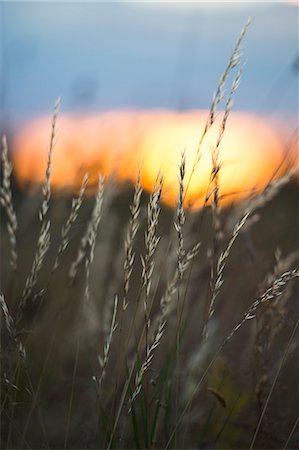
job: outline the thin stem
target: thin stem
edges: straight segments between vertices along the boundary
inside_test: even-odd
[[[66,449],[68,440],[70,425],[71,419],[71,415],[73,403],[74,394],[75,380],[77,372],[79,356],[80,346],[80,332],[77,337],[76,348],[75,358],[72,377],[71,391],[68,411],[66,428],[64,444],[64,449]]]
[[[299,414],[290,432],[285,444],[283,448],[283,450],[287,449],[287,448],[294,433],[296,429],[299,422]]]
[[[254,445],[264,417],[276,384],[286,359],[292,342],[299,326],[299,319],[298,319],[292,333],[288,342],[285,350],[280,361],[280,363],[274,379],[261,414],[257,425],[250,445],[249,450],[252,450]]]

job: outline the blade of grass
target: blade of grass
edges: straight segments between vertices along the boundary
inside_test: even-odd
[[[201,447],[203,443],[203,440],[209,427],[210,422],[212,418],[214,412],[218,404],[218,403],[215,399],[214,401],[211,408],[204,426],[202,430],[201,435],[199,440],[200,444]],[[226,364],[223,370],[222,376],[220,381],[217,387],[217,391],[221,391],[220,390],[223,385],[225,378],[226,374],[226,370],[227,364]]]
[[[72,378],[71,387],[71,391],[70,395],[68,411],[67,415],[67,419],[65,435],[64,444],[64,450],[67,448],[71,418],[73,404],[74,392],[75,382],[78,365],[80,346],[80,332],[77,337],[75,356]]]
[[[256,440],[259,431],[268,406],[275,387],[283,366],[287,358],[290,347],[298,329],[299,325],[299,319],[298,319],[292,332],[284,352],[282,356],[272,384],[264,406],[257,425],[250,445],[249,450],[252,450]]]
[[[298,424],[299,424],[299,416],[298,416],[290,432],[285,444],[283,448],[283,450],[287,449],[287,448],[294,433],[296,429]]]
[[[135,438],[135,445],[137,450],[140,449],[141,449],[141,438],[139,434],[139,430],[137,418],[135,410],[135,406],[136,405],[132,404],[130,410],[129,410],[131,417],[132,424],[134,436]],[[133,392],[131,386],[129,386],[128,391],[130,396],[131,396]],[[128,372],[128,367],[126,364],[126,371],[128,377],[129,370]]]
[[[214,442],[215,447],[229,421],[232,416],[235,409],[240,399],[241,395],[242,394],[239,394],[224,421],[223,424],[218,432],[214,441]]]

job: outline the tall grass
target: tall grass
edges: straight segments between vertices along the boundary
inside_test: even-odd
[[[248,365],[243,369],[240,357],[230,354],[229,345],[235,342],[257,364],[264,354],[259,345],[262,335],[260,325],[269,328],[262,339],[269,339],[281,301],[284,306],[281,316],[287,317],[293,296],[294,282],[299,272],[294,266],[298,260],[298,251],[284,257],[277,251],[274,268],[257,275],[256,283],[247,288],[257,293],[252,297],[246,293],[249,274],[237,271],[238,262],[233,262],[232,255],[237,255],[235,247],[249,255],[247,243],[252,244],[251,231],[263,217],[263,211],[291,181],[293,172],[286,173],[283,178],[271,180],[262,193],[228,211],[223,210],[221,202],[221,144],[244,67],[241,49],[249,21],[240,35],[214,95],[204,131],[200,138],[190,177],[186,178],[186,153],[182,153],[178,176],[178,201],[174,212],[163,205],[163,174],[159,174],[149,196],[141,187],[142,170],[138,173],[132,197],[123,212],[124,195],[117,191],[111,193],[112,185],[99,174],[97,190],[93,199],[84,197],[88,182],[88,173],[83,179],[79,194],[71,201],[64,221],[57,223],[56,199],[51,193],[52,152],[54,148],[59,102],[55,103],[42,199],[38,209],[39,223],[31,227],[24,239],[37,240],[31,263],[27,254],[23,256],[25,246],[19,245],[17,209],[14,204],[11,183],[12,166],[9,160],[6,137],[2,139],[1,205],[5,211],[11,267],[24,286],[11,292],[4,282],[0,301],[2,312],[2,388],[1,392],[2,448],[205,448],[264,445],[291,445],[299,419],[293,416],[280,441],[276,439],[275,429],[263,427],[280,376],[289,355],[299,349],[294,345],[298,320],[283,350],[284,339],[279,333],[280,357],[276,372],[270,373],[267,391],[257,417],[255,394],[248,395]],[[224,111],[217,141],[211,151],[212,170],[203,209],[198,213],[186,207],[184,201],[193,175],[200,164],[201,146],[209,129],[214,125],[217,110],[224,102]],[[246,301],[232,302],[229,297],[241,283]],[[226,83],[233,76],[231,88],[226,96]],[[228,377],[224,366],[238,373]],[[245,433],[240,422],[249,417]],[[117,235],[111,234],[112,225],[117,223]],[[245,325],[256,322],[256,326],[245,331]],[[235,378],[240,378],[238,388],[233,387]],[[209,224],[205,231],[204,214]],[[7,268],[4,274],[13,279]]]

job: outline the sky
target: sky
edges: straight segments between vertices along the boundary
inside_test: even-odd
[[[1,68],[0,72],[1,102],[0,117],[12,126],[18,123],[40,115],[51,113],[55,99],[62,96],[62,110],[82,113],[115,109],[158,108],[177,110],[200,109],[208,108],[219,78],[229,57],[237,37],[250,15],[254,19],[244,43],[245,73],[235,101],[235,109],[254,113],[280,116],[281,120],[297,116],[298,106],[298,57],[298,8],[290,3],[264,2],[240,2],[205,3],[143,2],[97,2],[91,3],[69,2],[0,2],[0,40]]]

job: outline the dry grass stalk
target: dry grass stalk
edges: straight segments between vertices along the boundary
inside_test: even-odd
[[[285,175],[270,182],[268,184],[262,192],[247,202],[247,206],[245,207],[245,211],[240,208],[234,213],[236,214],[231,213],[231,215],[228,219],[226,225],[226,234],[234,225],[245,213],[250,215],[246,221],[243,230],[245,232],[249,231],[251,227],[255,224],[260,220],[260,216],[259,211],[263,208],[278,195],[283,188],[289,183],[298,171],[298,168],[295,167],[290,169]]]
[[[102,215],[103,195],[104,191],[104,178],[101,176],[99,176],[97,193],[96,194],[95,202],[90,222],[89,223],[87,231],[87,235],[81,240],[82,250],[81,248],[81,252],[84,247],[85,252],[83,257],[86,256],[85,262],[86,276],[85,295],[85,299],[89,301],[90,295],[89,286],[90,272],[90,268],[94,258],[94,253],[96,242],[98,229],[99,225]],[[86,236],[86,245],[83,247],[85,240],[83,244],[83,240]],[[87,243],[89,246],[89,250],[87,253]]]
[[[39,272],[42,266],[46,254],[50,246],[50,220],[47,220],[46,217],[48,212],[51,195],[51,190],[50,179],[52,168],[52,154],[55,143],[56,127],[59,109],[60,107],[60,98],[55,102],[53,115],[52,119],[50,140],[45,177],[45,181],[43,187],[43,201],[39,213],[39,218],[41,222],[41,227],[38,239],[36,252],[34,258],[30,274],[27,278],[26,282],[18,308],[17,314],[16,325],[18,327],[21,321],[24,309],[25,309],[28,301],[36,284]]]
[[[48,211],[51,194],[51,190],[50,179],[52,168],[52,154],[55,144],[57,122],[61,101],[59,97],[54,106],[54,110],[52,118],[51,128],[50,141],[48,150],[46,171],[45,176],[45,181],[42,189],[43,193],[43,202],[39,214],[40,221],[43,223],[46,215]]]
[[[145,247],[146,251],[145,256],[141,256],[142,268],[142,286],[144,287],[146,300],[147,300],[149,296],[154,265],[153,257],[158,245],[160,239],[157,235],[158,222],[159,218],[160,210],[160,199],[162,190],[163,182],[163,178],[159,175],[157,181],[150,196],[148,205],[148,209],[147,228],[145,232]],[[146,304],[145,307],[146,310]]]
[[[224,112],[220,126],[219,132],[215,147],[212,150],[212,165],[211,182],[213,186],[212,197],[212,215],[215,233],[215,245],[217,246],[218,242],[221,240],[223,235],[222,230],[220,216],[219,193],[219,176],[221,168],[222,163],[219,159],[221,142],[222,142],[226,128],[228,119],[233,106],[233,97],[238,88],[239,87],[244,68],[244,63],[238,71],[236,76],[233,81],[226,103]]]
[[[225,84],[230,73],[239,63],[242,55],[242,42],[244,38],[251,23],[251,18],[249,18],[246,24],[242,30],[237,40],[234,48],[228,63],[224,71],[219,80],[217,90],[214,96],[212,104],[210,110],[208,119],[205,128],[205,133],[212,126],[215,120],[218,105],[220,104],[224,96]]]
[[[288,287],[284,292],[283,298],[280,298],[265,305],[260,314],[256,316],[257,320],[256,341],[255,349],[257,353],[263,353],[263,342],[265,345],[265,349],[269,350],[273,341],[281,326],[281,319],[285,312],[285,304],[291,292],[291,285],[289,282]],[[299,257],[299,252],[294,252],[282,259],[281,251],[278,247],[275,253],[276,262],[272,272],[267,274],[262,284],[263,291],[271,286],[272,284],[281,274],[290,269]],[[265,362],[266,358],[262,354],[261,361]]]
[[[90,223],[89,231],[88,236],[88,243],[90,247],[90,254],[89,258],[91,263],[93,261],[98,227],[102,216],[103,192],[104,194],[104,178],[100,175],[98,183],[98,187],[96,195],[95,203]]]
[[[183,229],[184,224],[186,219],[184,209],[184,183],[186,162],[185,159],[185,152],[182,152],[181,158],[179,182],[179,198],[176,211],[176,220],[174,224],[177,233],[178,239],[177,261],[179,277],[181,280],[183,276],[183,261],[186,253],[184,248]]]
[[[110,329],[105,341],[103,352],[103,357],[99,356],[98,354],[98,359],[102,372],[98,382],[99,387],[101,387],[104,379],[106,375],[106,369],[109,357],[109,354],[112,342],[114,332],[116,331],[118,325],[116,321],[118,302],[118,298],[116,295],[114,301],[113,312],[111,322]]]
[[[22,297],[18,307],[17,320],[16,322],[18,326],[22,318],[23,312],[32,293],[33,289],[37,282],[39,272],[43,264],[44,259],[50,245],[50,221],[45,221],[42,225],[38,240],[37,247],[30,274],[27,279],[25,287],[23,291]]]
[[[99,177],[98,186],[95,203],[91,214],[91,218],[87,225],[84,235],[81,240],[80,243],[75,261],[72,263],[69,272],[69,278],[72,283],[75,279],[78,271],[79,266],[86,256],[87,248],[90,238],[93,233],[94,236],[95,225],[97,229],[97,224],[100,220],[101,216],[102,202],[101,198],[103,194],[104,186],[104,178]]]
[[[160,239],[157,235],[157,230],[160,211],[160,201],[163,184],[163,179],[159,173],[148,203],[147,227],[145,233],[145,257],[141,256],[142,268],[142,287],[144,290],[144,316],[145,338],[145,360],[135,377],[135,388],[130,400],[132,403],[141,390],[143,375],[150,364],[153,356],[153,351],[158,345],[160,338],[163,333],[162,329],[158,341],[155,339],[153,343],[149,345],[150,310],[148,302],[149,298],[152,278],[154,267],[154,263],[153,258]]]
[[[236,76],[233,81],[228,97],[226,101],[225,109],[220,126],[218,137],[214,148],[212,148],[212,169],[210,182],[213,187],[212,193],[208,196],[212,196],[211,206],[212,210],[212,219],[214,231],[213,243],[213,247],[211,251],[211,270],[210,285],[211,297],[208,304],[208,312],[207,319],[204,326],[203,333],[203,337],[206,338],[207,330],[207,323],[214,312],[214,303],[217,295],[217,291],[220,287],[219,282],[221,283],[221,279],[217,280],[219,276],[219,271],[221,271],[221,266],[215,262],[217,257],[219,244],[223,237],[220,212],[219,195],[219,176],[222,163],[219,159],[221,142],[222,142],[231,110],[233,106],[233,97],[239,86],[244,68],[244,63],[238,71]]]
[[[84,195],[88,181],[88,175],[86,174],[83,179],[79,193],[78,197],[72,199],[72,204],[70,213],[68,218],[65,224],[62,229],[61,236],[61,243],[58,250],[54,265],[52,271],[54,271],[58,268],[60,261],[60,257],[67,247],[69,243],[69,234],[73,224],[74,224],[77,219],[80,208],[83,202]]]
[[[247,212],[237,224],[235,225],[232,236],[228,244],[226,249],[221,253],[219,258],[217,262],[216,269],[215,277],[211,287],[211,298],[208,309],[208,317],[206,322],[204,326],[203,335],[204,338],[207,338],[207,329],[208,323],[214,313],[215,300],[219,294],[221,287],[223,283],[223,274],[226,264],[227,259],[230,253],[232,247],[234,243],[239,235],[247,220],[251,212]]]
[[[174,308],[170,308],[170,302],[174,295],[177,291],[179,283],[182,280],[183,276],[189,265],[199,251],[200,243],[195,245],[190,251],[186,252],[184,248],[183,232],[183,228],[185,221],[185,214],[183,205],[184,197],[185,158],[185,154],[182,153],[180,168],[179,187],[179,197],[176,214],[175,228],[178,235],[178,256],[177,267],[172,281],[168,284],[165,295],[162,298],[160,304],[160,312],[155,324],[155,330],[152,344],[147,347],[145,360],[135,376],[135,388],[130,400],[131,404],[135,400],[141,390],[143,377],[150,365],[153,358],[155,349],[159,346],[162,336],[163,336],[169,313]]]
[[[13,204],[11,184],[10,179],[12,170],[12,166],[9,160],[8,155],[8,146],[6,136],[2,136],[2,152],[1,156],[2,164],[2,177],[0,191],[0,202],[1,206],[5,209],[8,219],[7,224],[8,233],[10,242],[11,251],[11,255],[10,264],[15,271],[17,267],[17,258],[16,233],[18,227],[16,214],[14,208]]]
[[[147,227],[145,233],[145,257],[141,255],[142,269],[142,287],[144,290],[144,310],[145,332],[145,344],[146,356],[146,361],[150,350],[148,342],[149,338],[148,334],[149,334],[150,321],[149,312],[150,312],[148,303],[150,292],[154,267],[154,255],[160,239],[157,235],[157,231],[160,212],[160,201],[163,184],[163,176],[158,175],[156,183],[153,188],[148,204],[148,208]]]
[[[244,69],[245,64],[242,64],[242,65],[239,69],[236,76],[233,81],[228,97],[226,101],[225,109],[221,123],[219,132],[215,148],[215,152],[218,158],[219,155],[220,145],[224,136],[225,131],[228,119],[233,106],[233,97],[235,93],[239,87]]]
[[[299,270],[297,267],[296,269],[290,270],[283,273],[282,275],[275,279],[269,288],[253,303],[244,315],[242,319],[236,327],[232,331],[229,336],[225,339],[225,343],[231,339],[236,332],[246,321],[251,320],[256,317],[256,311],[260,305],[262,305],[279,297],[282,295],[283,291],[288,283],[295,278],[299,277]]]
[[[225,85],[228,77],[231,71],[239,64],[242,54],[242,42],[244,38],[251,23],[251,19],[249,18],[245,26],[242,30],[237,40],[234,48],[228,63],[226,67],[219,80],[216,92],[213,97],[213,100],[209,111],[207,120],[205,126],[198,143],[197,148],[195,159],[193,164],[187,184],[185,192],[185,197],[189,187],[191,180],[200,160],[201,154],[201,146],[204,140],[207,133],[214,123],[216,118],[217,109],[219,105],[223,99],[225,90]]]
[[[0,293],[0,304],[1,308],[4,318],[6,329],[7,329],[10,341],[9,342],[8,347],[12,346],[18,349],[19,354],[24,361],[26,354],[25,349],[22,343],[18,339],[18,335],[16,325],[14,320],[10,313],[6,302],[3,293]],[[7,373],[6,378],[11,386],[11,380],[12,376],[8,377]],[[5,359],[5,355],[3,351],[2,357]]]
[[[152,343],[148,348],[146,357],[141,367],[137,372],[135,378],[135,388],[133,393],[130,398],[130,404],[132,404],[133,403],[140,392],[142,387],[142,383],[143,377],[146,371],[149,367],[153,358],[154,354],[154,350],[159,346],[161,339],[163,335],[166,323],[161,321],[159,324],[159,326]]]
[[[0,294],[0,303],[4,318],[5,324],[6,327],[10,337],[13,341],[15,338],[16,333],[15,328],[14,321],[10,313],[3,294],[1,292]]]
[[[274,300],[266,305],[262,314],[257,318],[259,323],[257,332],[267,333],[267,349],[269,349],[274,339],[280,328],[281,317],[285,314],[285,306],[288,299],[290,297],[292,284],[289,282],[287,289],[284,290],[283,298]],[[263,283],[264,290],[270,287],[275,280],[283,273],[287,271],[298,261],[299,255],[299,251],[293,252],[282,259],[280,249],[276,250],[275,255],[276,263],[272,272],[267,275]]]
[[[25,357],[22,346],[17,344],[16,339],[16,331],[14,321],[10,313],[3,294],[0,292],[0,303],[6,329],[8,334],[8,338],[5,343],[3,337],[1,343],[1,399],[2,403],[1,408],[2,409],[5,402],[12,411],[13,405],[12,407],[13,398],[13,390],[17,390],[18,388],[15,383],[14,378],[12,367],[12,360],[11,355],[17,345],[21,357]],[[3,422],[3,415],[2,417],[2,424]],[[1,332],[2,335],[2,329]]]
[[[98,226],[101,218],[102,212],[102,207],[104,187],[104,177],[99,176],[98,182],[98,186],[95,201],[90,220],[87,225],[84,236],[82,237],[77,254],[76,260],[72,264],[70,268],[69,274],[69,278],[72,283],[74,281],[78,271],[79,266],[86,256],[87,254],[87,245],[91,242],[89,259],[93,260],[96,237]]]
[[[133,251],[133,246],[134,242],[139,226],[140,205],[141,195],[142,193],[140,169],[138,172],[137,179],[135,186],[133,201],[132,205],[130,206],[131,216],[125,239],[125,259],[123,268],[124,270],[124,285],[123,302],[122,307],[124,311],[128,306],[127,297],[129,289],[131,275],[132,273],[135,256],[135,254]]]
[[[184,258],[181,265],[181,270],[176,269],[173,277],[167,286],[165,293],[162,297],[160,303],[160,310],[159,321],[164,321],[171,314],[175,307],[175,302],[172,301],[176,292],[181,278],[184,275],[190,264],[198,254],[201,244],[200,242],[193,246],[190,250],[185,253]]]
[[[297,168],[291,168],[285,175],[270,182],[266,187],[263,192],[251,201],[246,211],[257,210],[262,208],[268,203],[280,192],[283,187],[287,185],[298,170]]]
[[[123,287],[123,294],[122,307],[120,319],[120,326],[118,340],[119,357],[118,361],[116,377],[115,390],[117,391],[119,385],[120,371],[120,365],[123,349],[123,332],[124,314],[129,304],[127,299],[134,262],[135,258],[135,254],[133,248],[134,243],[139,226],[140,207],[141,197],[143,190],[141,186],[141,172],[139,168],[137,175],[137,178],[134,189],[134,195],[132,203],[130,206],[131,217],[126,233],[124,246],[125,248],[125,259],[123,265],[124,276]],[[138,305],[135,305],[135,315],[137,311]],[[130,332],[126,340],[129,341]],[[132,323],[133,325],[134,320],[133,318]]]

